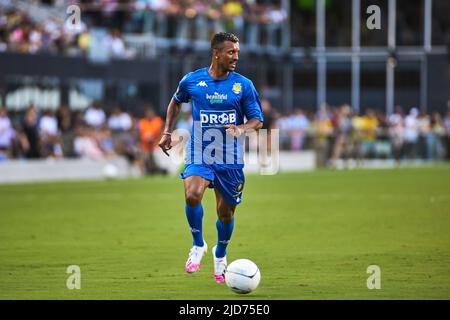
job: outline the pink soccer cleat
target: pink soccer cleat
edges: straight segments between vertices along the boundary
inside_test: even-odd
[[[206,243],[205,241],[203,247],[195,246],[193,246],[190,250],[189,255],[187,261],[185,265],[185,271],[188,273],[192,273],[197,272],[200,268],[200,263],[203,256],[203,255],[207,253],[207,248],[208,248]]]
[[[214,273],[214,278],[217,284],[218,283],[220,284],[225,283],[225,279],[224,275],[215,275]]]
[[[216,246],[214,246],[212,250],[212,254],[214,259],[214,279],[217,283],[221,284],[225,283],[225,272],[227,265],[227,261],[225,256],[221,258],[216,258],[215,253]]]

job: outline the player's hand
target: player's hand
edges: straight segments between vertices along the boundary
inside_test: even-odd
[[[231,135],[237,138],[243,133],[243,130],[241,129],[237,126],[233,124],[229,124],[224,126],[226,129],[226,133]]]
[[[167,156],[170,156],[167,151],[171,149],[172,148],[171,141],[171,135],[167,134],[163,134],[158,145]]]

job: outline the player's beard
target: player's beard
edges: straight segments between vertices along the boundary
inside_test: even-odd
[[[229,60],[226,66],[226,70],[229,72],[235,71],[235,70],[237,67],[237,60],[231,60],[230,62]]]

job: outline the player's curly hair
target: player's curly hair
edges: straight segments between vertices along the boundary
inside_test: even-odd
[[[237,36],[232,33],[226,32],[219,32],[221,33],[216,33],[213,37],[211,41],[211,50],[214,49],[215,49],[221,44],[226,41],[230,41],[234,43],[240,42]]]

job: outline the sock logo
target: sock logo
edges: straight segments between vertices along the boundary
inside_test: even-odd
[[[221,240],[218,242],[224,245],[229,245],[227,244],[231,241],[229,240]]]
[[[194,228],[189,229],[191,230],[191,233],[199,233],[200,231],[201,230]]]

